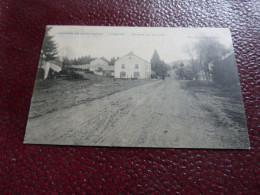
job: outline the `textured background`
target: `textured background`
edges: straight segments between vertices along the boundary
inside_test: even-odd
[[[260,107],[260,51],[259,35],[260,27],[259,15],[260,5],[259,1],[227,1],[223,0],[207,1],[145,1],[141,2],[120,0],[114,1],[76,1],[60,0],[48,1],[40,0],[36,1],[6,0],[0,2],[0,165],[0,194],[17,193],[45,193],[49,192],[64,193],[78,193],[86,191],[113,193],[135,193],[146,194],[150,192],[207,193],[221,192],[235,194],[260,194],[260,144]],[[105,148],[61,146],[27,145],[22,144],[39,55],[46,24],[108,25],[133,26],[194,27],[227,27],[231,29],[235,52],[241,80],[248,127],[250,136],[251,150],[204,150],[112,148]]]

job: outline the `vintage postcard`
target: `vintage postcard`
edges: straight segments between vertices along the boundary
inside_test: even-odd
[[[81,26],[47,26],[40,56],[24,141],[27,144],[46,144],[69,145],[101,146],[138,147],[180,148],[242,149],[250,148],[238,73],[229,29],[219,28],[168,28],[146,27],[115,27]]]

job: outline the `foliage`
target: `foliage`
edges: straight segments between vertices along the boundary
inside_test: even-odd
[[[103,57],[99,58],[108,63],[109,63],[109,59],[108,61],[105,57],[101,56]]]
[[[217,39],[205,38],[201,39],[194,44],[193,47],[187,47],[185,48],[190,58],[191,70],[193,74],[192,79],[198,80],[199,79],[205,80],[212,81],[223,86],[230,86],[238,83],[238,77],[235,60],[234,54],[232,50],[228,49],[221,43]],[[187,79],[187,74],[188,67],[181,68],[181,67],[177,69],[176,73],[180,79]],[[226,57],[228,53],[231,54],[227,57]]]
[[[190,63],[192,67],[192,72],[193,76],[192,77],[196,80],[200,79],[199,78],[199,73],[200,69],[197,65],[195,58],[194,60],[196,53],[196,51],[194,47],[187,47],[186,50],[187,48],[187,52],[190,58]]]
[[[178,67],[175,72],[178,77],[178,79],[183,80],[192,80],[194,77],[193,72],[189,69],[186,67],[185,66],[183,63],[180,63]]]
[[[64,56],[62,63],[63,67],[67,65],[72,65],[72,62],[69,58],[65,57]]]
[[[151,65],[153,70],[155,71],[159,65],[161,61],[159,55],[157,51],[155,50],[151,59]]]
[[[213,68],[212,74],[213,76],[213,81],[223,86],[230,86],[235,85],[238,83],[239,83],[238,73],[237,71],[235,57],[233,52],[232,54],[222,60],[219,60],[215,61]]]
[[[109,62],[109,65],[114,65],[115,63],[119,58],[120,57],[114,58],[116,57],[112,57]]]
[[[178,64],[173,64],[171,68],[174,69],[178,69]]]
[[[64,57],[63,60],[63,67],[66,67],[68,65],[81,65],[88,64],[92,61],[96,59],[97,58],[92,57],[89,55],[85,56],[83,56],[78,58],[70,59],[68,57]]]
[[[156,72],[156,75],[160,76],[164,76],[163,77],[167,75],[167,72],[169,69],[168,65],[162,60],[161,60],[157,51],[155,50],[153,55],[151,59],[151,66],[152,70]]]
[[[53,36],[49,35],[49,33],[51,29],[51,27],[48,27],[47,26],[46,31],[42,47],[41,54],[41,61],[42,59],[48,62],[49,61],[50,61],[54,60],[58,58],[57,54],[58,54],[57,50],[57,46],[55,42],[51,39],[53,39]]]
[[[212,80],[211,67],[211,65],[214,65],[214,62],[222,58],[228,51],[223,44],[222,44],[218,41],[214,39],[204,38],[206,39],[202,39],[196,43],[194,48],[196,53],[199,60],[201,70],[203,70],[204,76],[206,80]]]

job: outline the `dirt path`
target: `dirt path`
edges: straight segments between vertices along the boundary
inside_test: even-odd
[[[241,133],[243,129],[237,125],[224,114],[221,110],[222,103],[209,97],[196,97],[188,91],[181,88],[179,82],[174,80],[169,80],[154,82],[139,86],[79,105],[51,113],[28,121],[25,143],[33,143],[71,145],[114,146],[166,147],[189,148],[240,148],[245,146],[241,144]],[[212,117],[212,111],[214,111],[214,117],[222,117],[225,122],[231,126],[227,130],[225,126],[217,126]],[[210,109],[202,109],[206,107]]]

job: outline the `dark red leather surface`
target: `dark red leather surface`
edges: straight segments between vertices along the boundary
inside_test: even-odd
[[[114,1],[70,1],[66,0],[52,1],[5,0],[0,2],[0,165],[0,194],[35,194],[52,192],[56,194],[60,193],[103,192],[110,194],[119,193],[136,193],[145,194],[153,192],[164,193],[198,193],[259,194],[260,178],[259,164],[260,160],[260,122],[260,64],[260,45],[259,38],[260,26],[259,15],[260,5],[259,1],[227,1],[223,0],[207,1],[158,1],[154,0],[141,2],[120,0]],[[49,24],[102,25],[183,27],[230,27],[241,80],[251,146],[251,150],[209,150],[181,149],[154,149],[78,147],[66,146],[22,145],[25,128],[39,56],[45,28]]]

